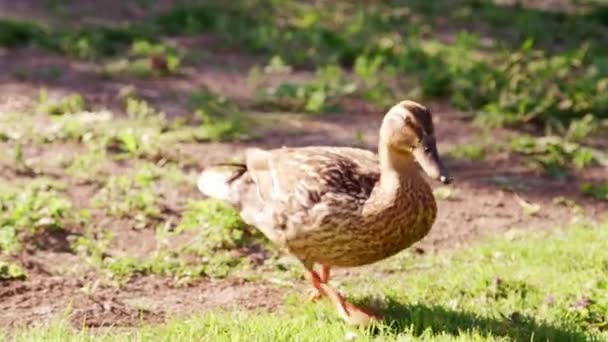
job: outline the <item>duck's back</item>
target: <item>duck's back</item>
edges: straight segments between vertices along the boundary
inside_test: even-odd
[[[317,198],[329,193],[343,195],[359,201],[365,201],[369,196],[379,178],[379,168],[377,156],[372,152],[361,149],[342,147],[314,147],[286,148],[265,151],[254,149],[248,150],[246,155],[248,170],[255,180],[263,200],[307,197],[298,199],[302,202],[316,202]]]

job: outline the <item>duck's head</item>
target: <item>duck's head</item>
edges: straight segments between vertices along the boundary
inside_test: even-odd
[[[388,153],[400,158],[396,159],[411,160],[412,156],[430,178],[436,179],[445,184],[449,184],[452,180],[442,162],[439,156],[434,135],[434,129],[431,112],[424,106],[413,101],[402,101],[392,107],[386,115],[381,128],[380,134],[384,144],[388,146]]]

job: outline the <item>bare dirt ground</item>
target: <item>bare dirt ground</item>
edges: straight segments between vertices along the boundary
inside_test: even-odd
[[[153,276],[137,277],[118,287],[100,283],[92,295],[82,289],[96,283],[93,274],[60,275],[53,271],[58,267],[71,267],[77,261],[66,246],[63,236],[49,237],[49,249],[23,252],[19,259],[31,275],[24,281],[0,281],[0,326],[11,326],[48,321],[64,317],[69,307],[69,319],[77,326],[132,326],[144,322],[158,322],[170,317],[203,312],[220,308],[280,310],[288,293],[302,293],[307,284],[301,279],[282,285],[267,281],[247,281],[236,279],[196,281],[186,286],[178,286],[172,280]],[[422,253],[433,253],[464,246],[487,235],[500,234],[515,229],[551,229],[564,226],[578,217],[597,218],[607,213],[607,203],[580,196],[580,184],[586,181],[605,179],[608,169],[597,168],[578,173],[569,181],[559,181],[529,171],[522,159],[510,153],[489,155],[484,161],[466,161],[446,157],[446,163],[455,179],[456,194],[451,199],[439,201],[439,216],[431,233],[413,248]],[[104,107],[119,113],[117,94],[125,85],[134,85],[143,96],[171,117],[187,114],[181,94],[203,86],[245,103],[251,95],[244,72],[257,60],[227,54],[214,56],[222,65],[202,62],[189,68],[184,75],[160,80],[108,79],[99,77],[92,64],[47,54],[32,48],[22,48],[14,50],[0,50],[0,113],[26,109],[43,85],[52,93],[80,92],[96,107]],[[353,102],[343,114],[311,118],[288,113],[271,119],[277,123],[253,140],[237,144],[221,143],[189,143],[178,146],[181,154],[193,162],[190,170],[200,170],[206,165],[239,153],[247,146],[272,147],[314,145],[356,145],[355,132],[362,132],[365,147],[373,149],[376,141],[378,125],[382,112]],[[475,141],[481,134],[466,116],[441,103],[425,102],[436,114],[436,128],[440,151],[447,152],[455,145]],[[117,241],[123,241],[133,253],[145,253],[155,237],[150,232],[116,228]],[[44,12],[30,11],[31,2],[0,1],[0,11],[3,15],[26,16],[44,19]],[[167,205],[174,210],[166,214],[166,218],[179,216],[178,198],[201,198],[193,184],[192,188],[166,193]],[[26,151],[28,158],[47,157],[55,153],[78,154],[77,147],[51,144],[49,149]],[[70,197],[76,203],[85,202],[96,189],[91,184],[71,184]],[[43,70],[48,67],[60,68],[61,77],[50,79],[42,73],[32,72],[25,81],[15,77],[15,70]],[[554,201],[559,195],[574,200],[583,208],[583,214],[575,214],[572,208]],[[533,215],[525,215],[520,199],[540,205],[540,210]],[[211,39],[183,40],[202,48],[209,48]],[[0,176],[8,180],[22,177],[3,169]],[[493,137],[508,136],[509,131],[494,131]],[[66,176],[62,170],[53,170],[60,179]],[[124,10],[129,18],[141,14]],[[338,272],[337,278],[347,276],[345,272]],[[94,215],[94,220],[108,220]],[[114,172],[120,172],[120,166],[115,166]]]

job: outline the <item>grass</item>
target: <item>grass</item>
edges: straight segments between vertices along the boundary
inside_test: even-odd
[[[244,0],[234,4],[214,4],[206,1],[174,7],[119,27],[44,28],[28,22],[1,20],[0,27],[4,28],[0,44],[11,47],[30,44],[61,54],[97,61],[102,76],[144,78],[180,75],[191,51],[175,43],[174,37],[214,34],[226,45],[242,53],[268,57],[267,65],[251,67],[250,87],[257,90],[253,107],[268,111],[280,110],[322,113],[341,111],[343,101],[350,97],[364,100],[384,108],[402,97],[443,99],[462,111],[470,111],[483,126],[535,127],[535,136],[517,138],[508,146],[512,151],[527,157],[531,167],[563,180],[572,172],[606,160],[605,154],[584,147],[589,137],[605,133],[608,108],[608,75],[606,42],[603,34],[605,7],[594,3],[579,6],[574,13],[550,13],[527,8],[496,6],[493,2],[464,0],[428,5],[420,1],[392,4],[377,3],[365,8],[343,2],[334,5],[305,3],[264,1],[256,6]],[[190,95],[196,125],[164,132],[158,130],[125,128],[104,139],[108,151],[124,158],[179,159],[162,149],[164,138],[185,141],[220,141],[250,138],[252,122],[244,111],[227,99],[203,89]],[[57,115],[85,110],[87,104],[77,93],[53,102],[42,92],[37,111]],[[88,128],[76,120],[59,118],[61,129],[51,139],[81,138]],[[484,149],[469,145],[451,151],[455,157],[476,160],[484,159]],[[145,101],[128,97],[126,111],[147,110]],[[315,70],[309,81],[290,81],[290,73]],[[563,137],[558,141],[534,140],[543,129],[552,135]],[[279,73],[287,80],[266,87],[266,79]],[[451,33],[452,43],[436,38],[446,30]],[[440,19],[445,7],[450,14],[447,26]],[[569,40],[562,41],[554,32],[568,32]],[[514,25],[504,25],[507,17]],[[18,78],[28,77],[26,73],[20,73]]]
[[[24,244],[35,236],[48,231],[56,231],[65,229],[66,225],[77,222],[80,215],[87,215],[83,213],[74,212],[69,201],[51,183],[39,182],[3,191],[0,195],[0,229],[0,251],[15,252],[21,250]]]
[[[608,182],[595,184],[589,183],[583,183],[581,186],[581,192],[586,195],[599,199],[608,201]]]
[[[379,264],[376,269],[398,271],[372,277],[365,272],[349,277],[341,287],[356,302],[381,308],[388,319],[374,327],[366,329],[351,328],[341,322],[327,303],[301,305],[301,293],[290,298],[283,312],[272,313],[252,312],[212,312],[187,319],[176,319],[160,325],[147,326],[131,331],[75,331],[61,323],[45,327],[16,331],[13,337],[17,340],[73,340],[77,341],[100,340],[212,340],[216,341],[253,340],[398,340],[411,339],[451,341],[487,340],[570,341],[605,340],[608,336],[608,256],[605,252],[604,242],[608,237],[608,223],[592,227],[581,225],[551,233],[512,232],[505,236],[481,243],[467,250],[430,256],[418,257],[405,253]]]
[[[483,146],[480,144],[469,143],[471,144],[461,144],[456,146],[449,151],[450,155],[456,158],[472,160],[483,160],[486,153]]]
[[[597,118],[606,118],[608,100],[605,89],[608,85],[607,53],[603,34],[605,7],[591,4],[581,7],[580,13],[569,14],[561,13],[551,14],[524,8],[500,7],[489,1],[462,0],[455,2],[440,1],[441,6],[452,9],[449,19],[455,42],[448,44],[437,38],[432,24],[444,12],[434,5],[427,5],[420,1],[392,4],[377,3],[365,8],[344,2],[320,5],[309,3],[263,1],[255,6],[247,0],[229,4],[213,4],[208,2],[179,6],[122,27],[96,27],[47,29],[25,22],[2,20],[0,26],[5,32],[0,38],[1,45],[34,44],[51,51],[83,58],[102,59],[111,57],[101,72],[107,76],[129,74],[139,77],[157,77],[175,74],[179,70],[184,53],[170,43],[172,37],[210,33],[218,36],[224,44],[245,53],[263,55],[280,62],[287,68],[303,69],[315,66],[318,77],[310,84],[284,84],[265,91],[261,96],[263,102],[313,112],[333,110],[336,98],[349,94],[356,84],[366,100],[382,105],[394,101],[397,94],[447,99],[457,108],[474,112],[480,121],[490,125],[522,125],[528,123],[554,127],[583,118],[590,113]],[[343,68],[351,69],[357,80],[344,86],[339,82]],[[412,77],[417,87],[400,84],[399,74]],[[556,32],[567,32],[571,38],[565,41],[557,38]],[[490,43],[483,43],[481,34],[489,35]],[[509,26],[515,34],[504,31],[505,26]],[[505,25],[506,19],[513,21],[515,25]],[[446,29],[438,23],[435,30]],[[472,18],[482,16],[483,22]]]
[[[246,233],[231,211],[217,203],[197,202],[187,203],[182,193],[195,189],[194,180],[184,166],[189,161],[177,152],[178,143],[201,141],[235,140],[247,136],[252,126],[236,104],[206,90],[190,94],[192,117],[184,121],[170,121],[147,101],[136,96],[134,88],[121,91],[126,116],[117,120],[112,113],[91,108],[79,93],[58,96],[43,88],[30,113],[2,114],[0,125],[2,141],[12,153],[0,160],[17,186],[3,184],[0,199],[0,257],[14,258],[24,249],[31,251],[45,247],[43,236],[60,232],[69,236],[67,249],[80,257],[83,262],[82,267],[98,271],[100,277],[123,280],[142,274],[158,274],[172,277],[181,282],[203,277],[224,277],[246,268],[249,261],[238,256],[237,250],[259,238],[251,232]],[[144,257],[133,257],[128,251],[116,252],[116,237],[121,229],[152,230],[155,234],[156,248]],[[69,151],[55,153],[49,158],[31,157],[31,148],[46,150],[54,149],[57,144],[71,146]],[[93,193],[86,199],[77,201],[66,192],[83,184],[93,185]],[[2,264],[2,278],[21,278],[17,263]],[[51,174],[57,181],[46,180],[43,176],[50,168],[58,170]],[[91,217],[92,213],[111,220],[97,220]],[[175,195],[178,199],[166,200],[165,195]]]
[[[13,280],[21,280],[26,278],[26,273],[17,264],[6,262],[0,260],[0,281]]]
[[[153,229],[155,233],[155,248],[145,255],[136,257],[126,252],[115,251],[114,243],[116,231],[105,227],[93,227],[73,240],[71,247],[91,269],[98,271],[103,278],[123,281],[139,275],[153,274],[171,277],[179,284],[184,284],[194,279],[203,277],[212,278],[221,278],[239,275],[246,277],[253,276],[246,272],[248,268],[248,259],[238,256],[239,249],[257,245],[261,247],[266,244],[258,233],[245,226],[233,209],[224,203],[212,200],[196,201],[188,202],[176,224],[172,224],[160,215],[157,207],[147,201],[156,197],[147,197],[143,200],[137,196],[127,201],[121,199],[105,200],[93,199],[93,203],[114,203],[107,210],[116,210],[117,206],[129,205],[129,209],[118,207],[119,212],[110,211],[108,216],[117,215],[132,215],[129,225],[130,229]],[[156,216],[149,217],[151,209]],[[103,188],[98,194],[106,194]],[[134,192],[134,194],[145,194],[145,192]]]
[[[605,156],[603,152],[582,146],[580,144],[554,136],[549,136],[538,138],[522,135],[512,139],[510,145],[511,150],[527,157],[533,168],[538,168],[556,178],[567,178],[569,170],[580,170],[590,166],[605,163]]]

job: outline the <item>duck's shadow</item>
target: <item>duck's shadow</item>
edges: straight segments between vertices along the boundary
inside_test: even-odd
[[[516,341],[529,341],[533,340],[546,341],[584,341],[589,340],[583,333],[544,323],[537,322],[531,317],[518,313],[512,313],[508,317],[494,318],[483,317],[472,312],[458,311],[441,306],[430,306],[419,304],[403,304],[389,298],[383,301],[383,309],[375,311],[383,315],[384,333],[397,334],[406,332],[416,336],[429,335],[446,335],[458,336],[470,333],[474,333],[482,336],[498,338],[505,338]],[[369,305],[373,300],[369,298],[360,298],[352,302],[365,307],[374,307]]]

